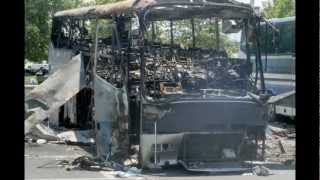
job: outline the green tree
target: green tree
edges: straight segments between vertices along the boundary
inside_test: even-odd
[[[47,57],[47,51],[48,45],[45,35],[41,34],[41,32],[39,28],[35,25],[31,24],[27,24],[25,28],[25,58],[31,61],[38,61],[45,60]]]
[[[295,0],[266,0],[268,1],[264,1],[263,4],[264,13],[267,18],[280,18],[284,17],[295,16]]]
[[[49,28],[47,21],[48,19],[48,14],[49,8],[48,4],[46,0],[26,0],[25,17],[25,58],[31,61],[40,61],[47,58],[47,54],[46,50],[48,45],[46,42],[48,32]]]
[[[44,60],[48,58],[48,48],[50,36],[52,18],[55,12],[62,10],[73,8],[80,7],[82,3],[82,0],[65,0],[67,1],[61,0],[25,0],[25,58],[31,61],[39,61]]]
[[[48,48],[50,40],[51,27],[52,23],[52,18],[55,12],[69,9],[76,8],[98,4],[98,5],[103,4],[119,1],[120,0],[94,0],[90,1],[78,0],[25,0],[25,58],[31,61],[40,61],[48,58]]]

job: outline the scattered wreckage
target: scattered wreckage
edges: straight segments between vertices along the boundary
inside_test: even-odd
[[[110,4],[81,8],[57,12],[54,16],[53,21],[49,59],[53,72],[49,78],[26,96],[27,106],[42,107],[27,117],[25,133],[29,133],[31,128],[46,118],[59,124],[65,124],[61,117],[51,120],[55,113],[63,111],[62,106],[77,95],[77,108],[76,121],[95,129],[95,141],[97,148],[97,157],[104,160],[122,163],[132,154],[128,152],[137,151],[139,163],[143,168],[153,168],[181,163],[189,171],[236,171],[245,169],[240,163],[246,160],[263,159],[265,148],[265,130],[268,119],[266,102],[269,96],[265,90],[259,43],[259,24],[262,19],[249,5],[230,0],[128,0]],[[207,21],[213,18],[218,24],[222,22],[224,33],[242,30],[246,33],[246,45],[247,55],[245,59],[233,58],[222,48],[217,35],[216,47],[197,48],[194,29],[197,25],[195,21]],[[193,30],[189,38],[192,42],[190,47],[181,47],[173,38],[180,32],[174,32],[173,25],[179,21],[189,22]],[[156,39],[155,27],[158,22],[164,22],[171,28],[168,34],[169,44]],[[252,71],[250,48],[257,48],[255,59],[260,68],[256,69],[262,87],[258,89],[250,75]]]

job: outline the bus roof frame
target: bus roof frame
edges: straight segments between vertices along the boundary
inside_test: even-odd
[[[142,11],[154,7],[164,7],[163,11],[157,11],[159,15],[164,17],[170,15],[168,12],[171,12],[172,14],[177,13],[176,17],[180,15],[180,19],[186,18],[189,13],[183,13],[184,9],[190,12],[191,6],[197,6],[194,11],[198,13],[199,15],[204,16],[210,12],[214,12],[215,9],[220,9],[221,13],[220,16],[225,16],[228,18],[247,18],[251,17],[255,15],[254,9],[248,4],[242,3],[232,0],[167,0],[125,0],[118,2],[114,3],[110,3],[103,5],[99,5],[88,7],[77,8],[73,9],[56,12],[54,15],[54,18],[65,18],[84,19],[88,19],[108,17],[125,13],[136,12]],[[168,9],[168,7],[174,7],[174,9]],[[180,13],[176,11],[177,9]],[[201,11],[198,10],[201,9]]]

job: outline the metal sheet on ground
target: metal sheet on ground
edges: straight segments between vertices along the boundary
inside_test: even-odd
[[[123,150],[122,146],[124,146],[127,144],[124,136],[123,135],[123,131],[127,128],[123,127],[128,116],[128,104],[125,90],[116,88],[106,81],[97,75],[95,76],[94,87],[95,92],[94,95],[95,110],[96,132],[97,156],[103,159],[111,156]]]
[[[35,115],[31,115],[25,122],[25,133],[28,133],[32,127],[46,118],[50,112],[54,111],[64,104],[75,95],[83,88],[85,87],[85,80],[84,69],[82,59],[80,54],[73,57],[71,61],[60,69],[54,73],[46,80],[41,84],[31,91],[25,98],[25,100],[30,109],[34,106],[33,102],[41,103],[42,109],[45,109],[45,113],[40,116]],[[37,111],[33,113],[38,113]]]

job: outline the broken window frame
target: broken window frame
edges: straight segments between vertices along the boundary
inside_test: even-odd
[[[117,29],[116,23],[111,19],[111,23],[110,21],[109,24],[102,24],[97,21],[95,35],[95,40],[94,53],[93,51],[94,57],[94,72],[97,73],[97,63],[99,43],[99,38],[103,36],[99,36],[99,32],[103,29],[111,29],[112,33],[111,38],[111,55],[112,53],[116,61],[120,61],[119,64],[119,73],[121,77],[120,78],[119,85],[115,87],[120,88],[124,87],[123,86],[127,87],[127,77],[128,77],[126,68],[125,66],[126,62],[124,62],[124,60],[121,43],[119,37],[119,33]]]
[[[148,17],[153,8],[162,7],[168,6],[169,7],[176,5],[190,5],[190,3],[179,3],[175,4],[171,3],[162,3],[159,5],[152,5],[143,10],[139,16],[139,20],[141,26],[140,29],[143,39],[147,39],[147,26],[151,23],[155,21],[150,17]],[[250,74],[247,75],[246,79],[248,79],[247,84],[247,88],[252,89],[253,92],[265,92],[264,79],[263,74],[263,70],[260,68],[256,70],[257,75],[259,72],[259,77],[262,85],[260,90],[257,89],[256,82],[257,80],[254,82],[249,78]],[[244,26],[244,30],[251,28],[251,31],[258,35],[259,31],[259,26],[257,26],[257,22],[261,22],[259,21],[262,20],[254,15],[251,16],[253,17],[248,18],[244,18],[245,22],[243,26]],[[142,64],[144,64],[141,68],[141,75],[144,78],[141,78],[141,84],[140,88],[142,93],[143,98],[147,101],[148,101],[146,97],[145,90],[145,86],[143,85],[145,80],[144,76],[142,74],[144,71],[145,61],[141,61]],[[246,52],[247,59],[246,57],[246,62],[247,66],[252,66],[250,58],[251,58],[250,50],[250,46],[246,46],[247,54]],[[261,61],[261,54],[259,50],[256,52],[255,56],[257,64]],[[258,50],[260,47],[260,45],[259,38],[254,38],[253,40]],[[170,35],[171,37],[170,39],[171,45],[173,40],[172,35],[172,24],[171,22],[170,25]],[[172,22],[172,18],[167,18],[161,19],[160,17],[160,21],[167,20],[171,21]],[[219,16],[213,16],[207,15],[206,18],[210,18],[214,17],[215,18],[219,18]],[[195,4],[191,4],[191,6],[198,6],[202,4],[193,3]],[[189,18],[182,17],[181,18],[177,18],[177,20],[181,19],[185,20]],[[249,43],[247,38],[248,34],[246,37],[246,44],[248,44]],[[208,3],[211,5],[218,5],[215,3]],[[193,44],[195,44],[194,37],[194,32],[193,35]],[[219,48],[219,45],[217,45],[217,48]],[[142,53],[140,57],[143,57]],[[216,36],[219,38],[219,35]],[[193,18],[189,19],[192,20]],[[255,77],[258,78],[258,76]]]

